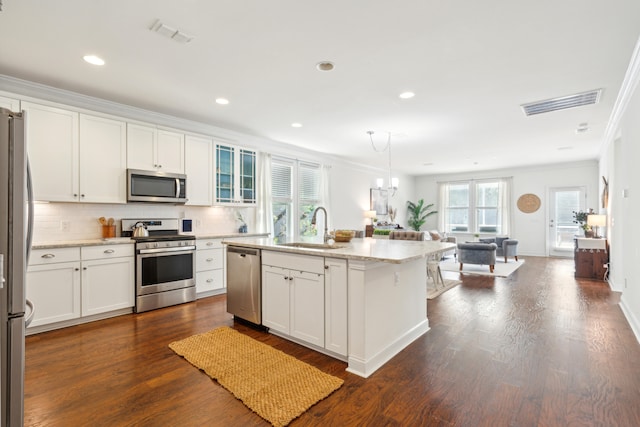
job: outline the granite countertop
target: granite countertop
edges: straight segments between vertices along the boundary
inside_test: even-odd
[[[430,241],[411,241],[365,238],[354,238],[348,243],[336,243],[341,248],[331,249],[309,248],[285,246],[275,243],[272,238],[256,238],[239,240],[225,239],[222,243],[227,245],[277,251],[290,253],[347,259],[393,263],[398,264],[445,252],[455,247],[454,243]]]
[[[88,239],[63,241],[41,242],[34,242],[31,249],[48,249],[74,247],[105,245],[128,244],[133,244],[134,242],[130,237],[118,237],[116,238],[105,238]],[[218,239],[231,238],[252,237],[252,238],[269,235],[266,233],[226,233],[222,234],[208,233],[198,233],[193,236],[197,239],[210,239],[216,238]]]

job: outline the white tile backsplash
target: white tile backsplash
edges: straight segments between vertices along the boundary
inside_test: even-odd
[[[236,218],[236,212],[241,211],[250,229],[254,231],[255,208],[215,207],[199,207],[151,204],[93,204],[71,203],[36,203],[34,211],[34,242],[52,242],[72,240],[94,239],[102,237],[102,227],[98,221],[98,217],[114,218],[116,226],[116,236],[121,236],[121,218],[193,218],[194,232],[202,234],[221,234],[237,232],[239,224]]]

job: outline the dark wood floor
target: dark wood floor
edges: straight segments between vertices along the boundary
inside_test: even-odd
[[[573,260],[528,257],[524,266],[507,279],[464,275],[462,284],[427,304],[431,330],[366,380],[344,371],[346,364],[276,337],[236,324],[234,328],[345,380],[343,387],[292,422],[291,426],[432,426],[640,426],[640,347],[617,304],[619,299],[604,282],[573,279]],[[263,426],[267,424],[221,387],[166,347],[170,342],[223,325],[235,325],[225,310],[225,296],[216,296],[188,304],[135,315],[129,315],[28,337],[26,343],[25,426]],[[449,278],[458,277],[456,273],[446,273]]]

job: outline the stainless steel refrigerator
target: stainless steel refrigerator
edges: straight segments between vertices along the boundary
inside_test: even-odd
[[[25,290],[26,270],[31,244],[33,217],[33,209],[24,131],[24,118],[22,113],[15,113],[5,109],[0,109],[0,255],[1,273],[0,286],[0,409],[1,415],[0,426],[23,426],[24,410],[24,360],[26,320],[25,315],[28,305],[33,314],[33,307],[26,301]]]

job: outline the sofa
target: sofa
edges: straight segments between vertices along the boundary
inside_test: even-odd
[[[512,239],[508,237],[496,237],[494,238],[483,238],[479,239],[480,242],[485,243],[495,243],[497,246],[496,257],[504,257],[504,262],[507,263],[507,257],[514,257],[515,261],[518,261],[517,250],[518,240]]]
[[[424,241],[425,237],[425,233],[417,231],[408,231],[404,230],[398,231],[399,230],[394,230],[389,233],[389,240],[405,240]]]
[[[461,272],[463,268],[463,264],[471,264],[488,265],[491,273],[493,273],[496,260],[496,255],[497,245],[493,243],[467,242],[469,243],[457,243],[457,253],[458,261],[460,264],[460,268]]]

